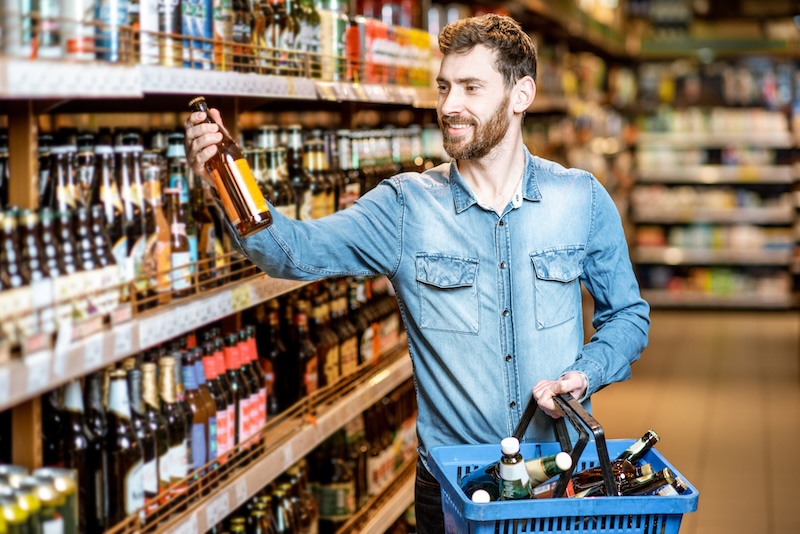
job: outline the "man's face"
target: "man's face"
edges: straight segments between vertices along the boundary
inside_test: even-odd
[[[480,44],[466,54],[450,54],[444,57],[441,64],[440,73],[437,79],[439,91],[437,106],[438,122],[443,134],[444,148],[451,157],[461,160],[483,158],[506,136],[512,115],[509,108],[510,92],[504,85],[502,76],[494,67],[495,63],[494,52]]]

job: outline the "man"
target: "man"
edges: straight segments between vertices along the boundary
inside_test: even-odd
[[[583,401],[606,384],[630,378],[630,365],[646,346],[650,308],[641,298],[631,266],[618,212],[603,187],[588,172],[568,169],[531,155],[522,141],[522,121],[536,94],[536,56],[531,40],[512,19],[493,14],[457,21],[444,29],[438,41],[444,55],[438,79],[439,93],[437,109],[445,147],[454,160],[421,174],[405,173],[386,180],[348,209],[314,222],[291,221],[277,214],[271,228],[239,242],[246,255],[271,276],[304,279],[350,275],[387,275],[395,288],[408,333],[418,404],[419,464],[417,470],[416,503],[418,533],[443,532],[439,487],[425,466],[431,446],[470,443],[497,443],[512,432],[532,394],[547,415],[560,416],[551,397],[568,392]],[[197,174],[207,177],[203,164],[216,152],[217,125],[202,123],[203,113],[194,113],[186,122],[188,160]],[[594,297],[596,334],[584,347],[580,281]],[[549,419],[536,417],[524,439],[553,441]]]

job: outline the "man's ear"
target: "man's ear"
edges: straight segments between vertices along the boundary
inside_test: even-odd
[[[536,93],[536,85],[531,76],[525,76],[516,82],[513,100],[513,111],[516,113],[523,113],[529,108],[534,100]]]

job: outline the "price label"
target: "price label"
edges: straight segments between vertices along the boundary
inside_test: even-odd
[[[236,504],[237,508],[243,504],[248,498],[247,483],[246,479],[241,479],[235,484]]]
[[[10,372],[7,366],[5,365],[0,368],[0,407],[5,406],[8,401],[10,393],[11,384],[10,379]]]
[[[57,336],[56,343],[54,349],[53,373],[57,376],[62,376],[66,368],[67,360],[72,337],[72,323],[70,318],[61,323]]]
[[[233,301],[232,295],[232,291],[224,291],[216,296],[216,314],[215,319],[223,317],[230,315],[233,311],[232,303]]]
[[[199,314],[199,307],[197,303],[193,303],[183,307],[182,312],[185,318],[186,329],[187,331],[198,327],[200,323],[198,318]]]
[[[197,514],[192,514],[187,521],[183,522],[170,532],[173,534],[199,534],[199,527],[198,523]]]
[[[296,92],[294,80],[291,76],[286,78],[287,86],[287,92],[288,96],[295,96]]]
[[[50,382],[50,372],[51,356],[48,351],[42,351],[37,353],[26,356],[24,360],[27,370],[27,377],[26,386],[28,394],[38,393],[46,389]]]
[[[216,525],[229,515],[231,508],[229,498],[229,493],[226,491],[209,503],[206,512],[207,525]]]
[[[104,334],[95,334],[84,341],[84,370],[89,371],[102,367],[104,347]]]
[[[133,323],[123,323],[116,326],[113,331],[114,335],[114,355],[116,359],[131,354],[133,351],[133,335],[132,331],[133,327]]]
[[[251,304],[249,283],[248,285],[241,285],[234,288],[231,293],[231,298],[232,308],[234,312],[249,308]]]

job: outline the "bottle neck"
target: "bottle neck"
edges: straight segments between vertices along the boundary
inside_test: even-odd
[[[130,398],[128,392],[128,386],[124,377],[113,377],[110,383],[109,392],[108,411],[114,413],[118,416],[124,419],[130,420],[131,416]]]
[[[80,381],[78,380],[73,380],[66,385],[64,393],[64,409],[68,411],[80,414],[84,414],[84,405]]]

